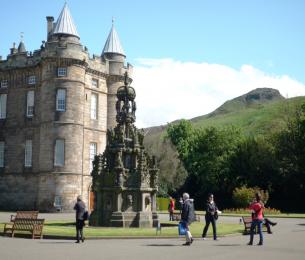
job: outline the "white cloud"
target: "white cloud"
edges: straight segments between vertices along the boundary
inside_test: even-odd
[[[223,103],[228,100],[244,94],[256,88],[265,87],[278,89],[283,96],[289,97],[305,95],[305,85],[293,79],[286,75],[270,75],[249,65],[244,65],[238,70],[225,65],[217,64],[186,62],[182,62],[171,59],[138,59],[138,64],[134,67],[133,86],[136,90],[137,96],[136,100],[137,104],[137,127],[145,127],[163,124],[179,119],[183,118],[187,119],[206,114],[213,111]]]

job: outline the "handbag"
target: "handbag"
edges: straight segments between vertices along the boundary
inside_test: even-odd
[[[187,230],[186,225],[186,223],[184,222],[180,222],[178,225],[178,231],[179,235],[185,235]]]

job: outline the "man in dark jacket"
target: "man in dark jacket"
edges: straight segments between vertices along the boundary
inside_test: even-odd
[[[86,211],[86,207],[84,202],[82,200],[81,196],[78,196],[77,198],[77,202],[74,207],[74,210],[76,210],[76,243],[79,243],[80,241],[84,242],[83,229],[85,220],[84,219],[84,215]]]
[[[217,236],[216,227],[216,221],[218,217],[218,212],[220,212],[217,207],[215,201],[214,203],[214,198],[213,194],[209,194],[208,200],[206,204],[206,213],[205,218],[206,224],[203,230],[202,237],[205,240],[210,223],[212,223],[213,232],[213,236],[214,240],[218,240]]]
[[[185,243],[182,245],[189,246],[192,244],[193,240],[189,227],[194,220],[195,219],[195,215],[193,202],[194,201],[189,198],[189,194],[188,193],[184,193],[183,196],[183,200],[181,216],[181,220],[184,224],[186,228],[186,243]]]

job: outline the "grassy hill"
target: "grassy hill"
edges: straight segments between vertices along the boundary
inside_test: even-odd
[[[286,99],[280,95],[280,94],[277,90],[266,88],[258,88],[246,94],[228,101],[211,113],[191,119],[190,120],[195,127],[207,127],[212,126],[221,127],[231,125],[241,128],[244,133],[251,135],[264,134],[282,129],[289,114],[292,113],[295,107],[305,103],[305,97],[303,96]],[[163,135],[166,129],[166,126],[157,126],[153,127],[147,128],[148,132],[146,138],[152,140]]]
[[[228,101],[214,111],[212,113],[191,119],[190,120],[195,127],[211,127],[209,126],[221,127],[233,125],[239,128],[246,135],[266,135],[280,130],[285,126],[288,115],[293,113],[295,107],[305,103],[305,96],[286,99],[276,90],[268,88],[258,88],[246,94]],[[175,184],[183,183],[186,173],[179,161],[175,148],[169,142],[164,139],[166,132],[166,126],[157,126],[146,129],[148,132],[145,138],[145,146],[150,153],[156,155],[160,166],[160,179],[168,182],[170,177]]]

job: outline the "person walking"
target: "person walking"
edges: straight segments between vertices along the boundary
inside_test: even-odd
[[[80,243],[80,239],[83,243],[85,239],[83,235],[83,228],[85,224],[85,218],[84,220],[86,209],[85,203],[82,200],[81,196],[77,196],[77,201],[74,207],[74,209],[76,212],[76,243]]]
[[[253,245],[253,241],[254,235],[256,228],[257,227],[259,235],[259,243],[256,245],[263,245],[263,235],[262,231],[263,217],[263,213],[264,205],[261,200],[261,195],[258,193],[256,193],[255,196],[255,200],[249,207],[252,211],[252,221],[250,231],[250,240],[248,244],[249,245]]]
[[[181,216],[181,220],[185,226],[186,230],[186,235],[185,233],[186,239],[186,243],[182,244],[185,246],[189,246],[192,244],[193,240],[193,238],[189,228],[191,224],[194,220],[195,219],[194,204],[192,199],[190,199],[190,197],[188,193],[183,193],[183,200]]]
[[[218,240],[217,235],[216,225],[216,221],[218,218],[218,213],[222,213],[218,210],[216,203],[214,202],[214,198],[213,194],[209,194],[208,199],[206,205],[206,210],[205,219],[206,223],[204,228],[203,230],[202,237],[204,241],[206,238],[207,232],[210,224],[212,224],[213,232],[213,236],[214,240]]]
[[[170,199],[168,207],[169,215],[169,221],[174,221],[174,216],[175,204],[175,200],[171,197],[169,197]]]

